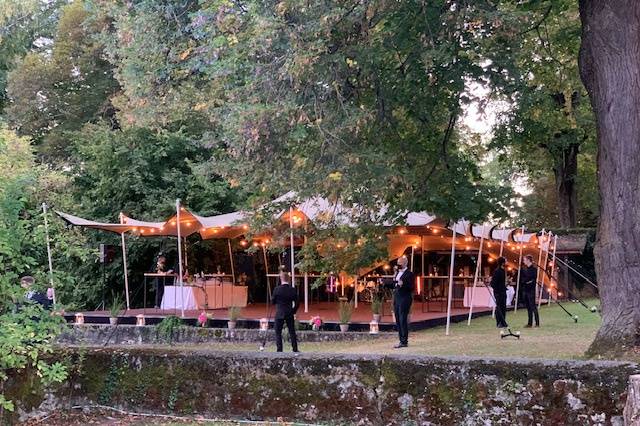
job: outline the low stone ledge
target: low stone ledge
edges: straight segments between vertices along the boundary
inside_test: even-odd
[[[57,339],[58,344],[65,345],[136,345],[159,344],[199,344],[229,342],[242,343],[256,343],[264,341],[273,342],[275,338],[275,332],[271,329],[265,332],[255,329],[245,329],[239,328],[234,330],[215,328],[209,328],[182,326],[177,328],[169,335],[161,334],[156,326],[142,326],[122,325],[112,326],[106,325],[85,324],[81,325],[71,325]],[[351,332],[297,331],[298,340],[302,342],[330,342],[370,340],[394,336],[395,333],[385,332],[377,334],[370,334],[366,332]],[[283,334],[284,339],[288,341],[288,332],[284,329]]]
[[[8,397],[18,395],[14,390],[20,387],[29,400],[16,399],[23,419],[43,401],[50,407],[97,403],[140,412],[171,413],[230,419],[271,420],[279,418],[290,421],[330,424],[384,425],[391,424],[448,425],[504,424],[540,425],[614,425],[621,424],[628,377],[638,371],[638,364],[615,362],[594,362],[449,357],[307,354],[298,355],[270,353],[146,348],[92,349],[73,352],[68,361],[72,374],[67,384],[45,395],[25,386],[33,381],[12,378],[6,386]]]

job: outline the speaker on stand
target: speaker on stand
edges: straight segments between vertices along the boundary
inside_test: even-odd
[[[111,245],[101,244],[99,246],[99,256],[98,260],[101,265],[102,275],[102,297],[101,302],[95,310],[106,310],[106,302],[105,298],[106,292],[106,264],[110,263],[114,260],[115,252],[115,247]]]

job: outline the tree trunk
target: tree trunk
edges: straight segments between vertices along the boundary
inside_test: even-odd
[[[577,194],[575,182],[578,170],[578,162],[577,157],[579,149],[579,144],[572,144],[563,150],[562,157],[558,159],[554,168],[560,225],[563,228],[572,228],[576,227],[577,221]]]
[[[640,199],[640,0],[579,0],[582,25],[582,42],[579,61],[581,77],[588,91],[596,119],[598,146],[598,182],[601,201],[595,256],[603,316],[601,327],[589,350],[590,354],[622,352],[637,344],[640,321],[640,222],[637,217]]]

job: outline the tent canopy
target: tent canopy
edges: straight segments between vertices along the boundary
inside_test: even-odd
[[[179,227],[181,236],[186,237],[195,233],[199,233],[203,239],[220,238],[235,238],[243,234],[249,228],[241,222],[245,216],[242,212],[237,212],[207,217],[196,215],[185,207],[181,207],[180,224],[177,223],[177,214],[173,215],[164,222],[141,221],[121,214],[121,223],[105,223],[92,221],[65,213],[56,211],[59,216],[68,223],[72,225],[118,233],[133,233],[148,237],[159,236],[177,236]]]

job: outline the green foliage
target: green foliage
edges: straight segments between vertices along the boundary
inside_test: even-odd
[[[593,226],[598,209],[598,199],[595,190],[595,121],[586,93],[579,76],[578,61],[581,28],[577,2],[571,0],[527,2],[516,8],[506,2],[502,7],[506,13],[526,14],[529,23],[519,36],[507,41],[512,53],[507,59],[513,61],[513,79],[496,92],[498,98],[506,99],[511,105],[501,116],[492,147],[498,151],[502,166],[510,168],[517,175],[526,177],[534,193],[525,199],[522,211],[524,222],[533,227],[542,223],[567,227],[576,226]],[[556,211],[552,212],[551,206],[556,206]]]
[[[167,316],[156,326],[158,335],[162,338],[169,341],[170,344],[173,344],[173,340],[175,331],[183,324],[181,319],[175,316]]]
[[[353,306],[350,302],[346,301],[340,301],[338,309],[339,316],[339,320],[341,324],[346,324],[350,323],[352,316],[353,310]]]
[[[51,51],[33,51],[26,54],[8,75],[7,92],[11,102],[6,111],[9,123],[21,134],[30,136],[40,144],[40,153],[57,161],[67,159],[69,146],[64,135],[65,131],[78,129],[87,122],[98,118],[109,119],[115,114],[109,100],[118,87],[112,76],[111,67],[103,58],[102,47],[91,35],[108,23],[98,16],[90,16],[82,0],[76,0],[60,9],[61,13]]]
[[[376,295],[373,299],[371,303],[371,309],[372,313],[377,315],[380,314],[382,306],[382,299]]]
[[[237,306],[230,306],[228,310],[229,321],[236,322],[239,317],[241,312],[241,308]]]
[[[0,327],[2,331],[0,335],[0,390],[9,376],[18,374],[27,367],[35,368],[43,386],[48,386],[65,380],[67,376],[66,368],[59,362],[50,363],[43,358],[52,353],[53,349],[52,345],[56,336],[61,332],[64,326],[64,321],[60,316],[51,314],[35,304],[27,304],[17,308],[9,309],[5,307],[0,312]],[[0,406],[5,409],[10,410],[14,409],[12,402],[8,400],[0,392]]]
[[[110,313],[111,318],[117,318],[119,315],[124,306],[122,298],[117,294],[113,294],[112,297],[112,303],[109,309]]]

